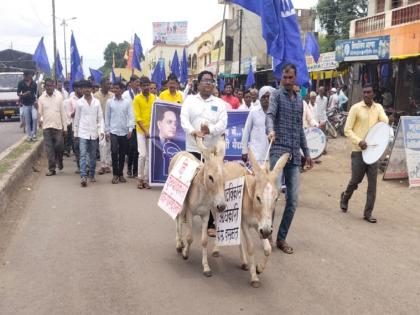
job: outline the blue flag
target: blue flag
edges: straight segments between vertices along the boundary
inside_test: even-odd
[[[63,74],[63,66],[61,62],[60,56],[58,51],[57,50],[57,54],[55,62],[55,67],[57,78],[57,80],[64,81],[65,79],[64,75]]]
[[[162,81],[166,80],[166,73],[164,60],[161,61],[160,76],[160,81]]]
[[[90,68],[89,69],[90,73],[93,78],[96,84],[97,82],[98,86],[100,84],[103,77],[103,73],[99,70],[94,69]]]
[[[220,92],[222,93],[224,90],[225,86],[225,82],[223,77],[219,77],[218,82],[218,87]]]
[[[110,79],[112,84],[113,83],[117,82],[117,80],[114,70],[114,68],[112,68],[111,70],[111,74]]]
[[[72,82],[80,80],[84,78],[83,73],[81,60],[73,33],[72,33],[71,37],[70,46],[70,61],[71,67],[70,78],[71,84]]]
[[[247,89],[248,89],[254,85],[255,85],[255,80],[254,73],[252,67],[252,65],[250,65],[247,77],[245,86],[246,88]]]
[[[160,78],[160,65],[159,61],[156,65],[152,74],[151,80],[156,83],[157,89],[159,91],[161,87]]]
[[[185,85],[187,83],[188,79],[188,64],[187,59],[186,50],[184,47],[181,63],[181,69],[180,78],[180,82]]]
[[[273,57],[273,72],[276,77],[281,76],[281,70],[283,66],[288,63],[294,64],[297,68],[297,84],[302,85],[309,83],[309,75],[307,69],[305,57],[300,37],[300,31],[296,13],[291,0],[261,0],[257,1],[253,0],[232,0],[232,2],[242,6],[260,16],[261,20],[263,36],[267,44],[267,53]]]
[[[41,70],[48,75],[51,75],[51,70],[46,51],[44,43],[44,39],[42,36],[39,42],[33,55],[32,60],[35,62],[37,67]]]
[[[309,55],[313,57],[315,62],[318,63],[318,62],[320,55],[320,51],[319,46],[317,40],[312,32],[308,32],[306,35],[305,46],[305,50],[304,48],[305,54],[305,55]]]
[[[132,67],[141,71],[140,59],[143,53],[143,51],[140,38],[136,35],[138,34],[134,34],[133,54],[132,61]]]
[[[180,67],[179,60],[177,52],[177,50],[176,49],[172,60],[171,67],[171,73],[175,74],[178,79],[180,78]]]

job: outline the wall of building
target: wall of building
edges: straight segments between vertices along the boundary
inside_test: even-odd
[[[159,59],[163,59],[165,64],[165,72],[168,76],[170,72],[170,64],[174,55],[175,51],[177,51],[180,63],[181,62],[183,50],[184,46],[180,45],[171,45],[159,44],[150,49],[146,57],[144,64],[145,72],[148,71],[150,77],[155,66]]]

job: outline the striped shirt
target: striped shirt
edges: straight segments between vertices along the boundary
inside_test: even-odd
[[[274,131],[276,139],[271,148],[270,155],[278,157],[285,153],[291,153],[292,157],[290,162],[294,165],[301,165],[300,150],[301,148],[305,156],[309,156],[306,140],[302,124],[303,108],[303,103],[301,97],[294,92],[292,98],[290,98],[287,91],[282,87],[271,94],[269,106],[266,117],[266,125],[267,133]]]

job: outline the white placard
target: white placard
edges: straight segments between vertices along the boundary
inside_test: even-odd
[[[403,130],[404,141],[406,160],[408,174],[409,180],[409,187],[420,187],[420,117],[416,116],[404,116],[400,118],[402,124]]]
[[[244,182],[245,177],[241,177],[225,182],[225,190],[226,210],[216,215],[216,222],[217,234],[216,241],[219,246],[225,246],[238,245],[240,244],[241,224],[241,216]]]
[[[163,210],[170,215],[172,219],[175,219],[182,210],[183,204],[196,171],[199,165],[199,162],[182,155],[176,163],[173,169],[167,178],[158,202],[158,206]]]

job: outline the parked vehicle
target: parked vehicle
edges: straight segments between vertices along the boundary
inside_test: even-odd
[[[20,105],[19,102],[19,98],[17,95],[17,90],[18,82],[23,79],[23,72],[2,72],[0,75],[0,119],[19,119],[19,109]]]
[[[327,111],[327,117],[328,119],[326,123],[326,129],[327,135],[329,135],[334,138],[336,138],[339,134],[343,136],[344,136],[344,129],[348,114],[348,112],[340,111],[336,108],[335,107]]]

